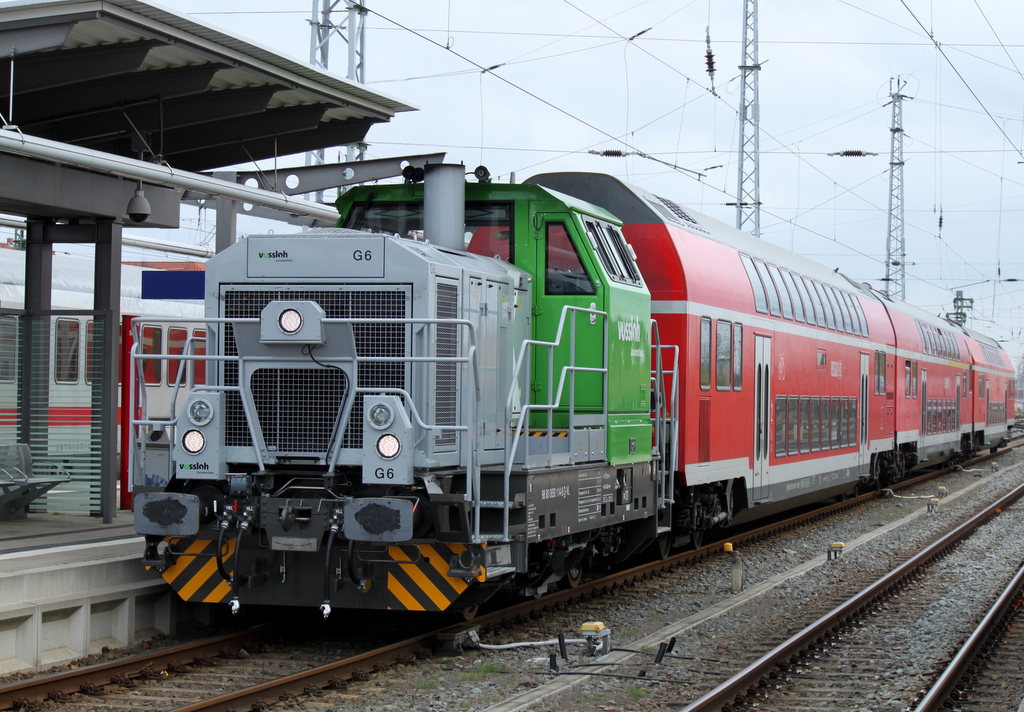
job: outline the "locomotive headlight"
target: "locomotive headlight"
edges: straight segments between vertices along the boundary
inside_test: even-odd
[[[367,415],[370,425],[377,429],[383,429],[389,427],[394,420],[394,414],[391,408],[387,405],[383,403],[377,403],[370,408]]]
[[[384,459],[393,459],[401,452],[401,443],[398,437],[390,433],[386,433],[379,438],[376,443],[376,449],[378,454]]]
[[[210,401],[201,398],[194,401],[189,405],[188,412],[188,417],[191,422],[198,426],[203,426],[208,424],[212,420],[214,413],[213,407]]]
[[[183,436],[181,442],[185,451],[192,455],[198,454],[205,448],[206,442],[205,436],[200,430],[193,429],[186,432]]]
[[[278,324],[282,331],[288,334],[294,334],[301,328],[303,321],[302,316],[298,310],[292,308],[288,308],[281,312],[278,318]]]

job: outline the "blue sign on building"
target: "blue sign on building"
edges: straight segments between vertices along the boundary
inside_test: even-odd
[[[143,271],[142,276],[142,299],[180,300],[185,299],[201,300],[205,298],[205,271]]]

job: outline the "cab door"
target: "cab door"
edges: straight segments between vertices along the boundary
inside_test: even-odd
[[[569,405],[578,413],[602,414],[605,395],[602,374],[594,372],[564,371],[567,366],[599,369],[604,367],[606,356],[606,317],[587,312],[570,311],[561,322],[565,306],[606,312],[605,291],[578,226],[567,213],[545,213],[536,244],[536,276],[533,303],[535,339],[560,342],[553,350],[553,360],[549,358],[552,348],[535,347],[533,353],[531,395],[531,403],[561,403],[554,417],[554,427],[566,428]],[[531,423],[535,427],[546,427],[546,415],[538,412]],[[564,379],[562,394],[558,394],[559,382]]]

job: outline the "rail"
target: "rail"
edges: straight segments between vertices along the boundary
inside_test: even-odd
[[[973,531],[987,522],[1000,511],[1024,495],[1023,484],[1002,497],[968,520],[955,528],[839,606],[824,615],[700,698],[684,708],[681,712],[716,712],[732,706],[738,699],[746,700],[779,666],[813,645],[817,639],[828,635],[838,629],[843,621],[852,617],[882,595],[894,588],[921,568],[942,555],[944,551],[969,535]]]

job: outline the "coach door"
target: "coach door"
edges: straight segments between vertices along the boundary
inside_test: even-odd
[[[771,395],[770,391],[771,371],[771,341],[769,337],[755,335],[755,392],[753,477],[752,488],[755,504],[771,500],[771,480],[769,467],[771,422],[770,413]]]
[[[860,353],[860,416],[858,436],[859,447],[858,470],[861,474],[867,474],[870,468],[869,425],[869,382],[870,378],[869,365],[869,354]]]

